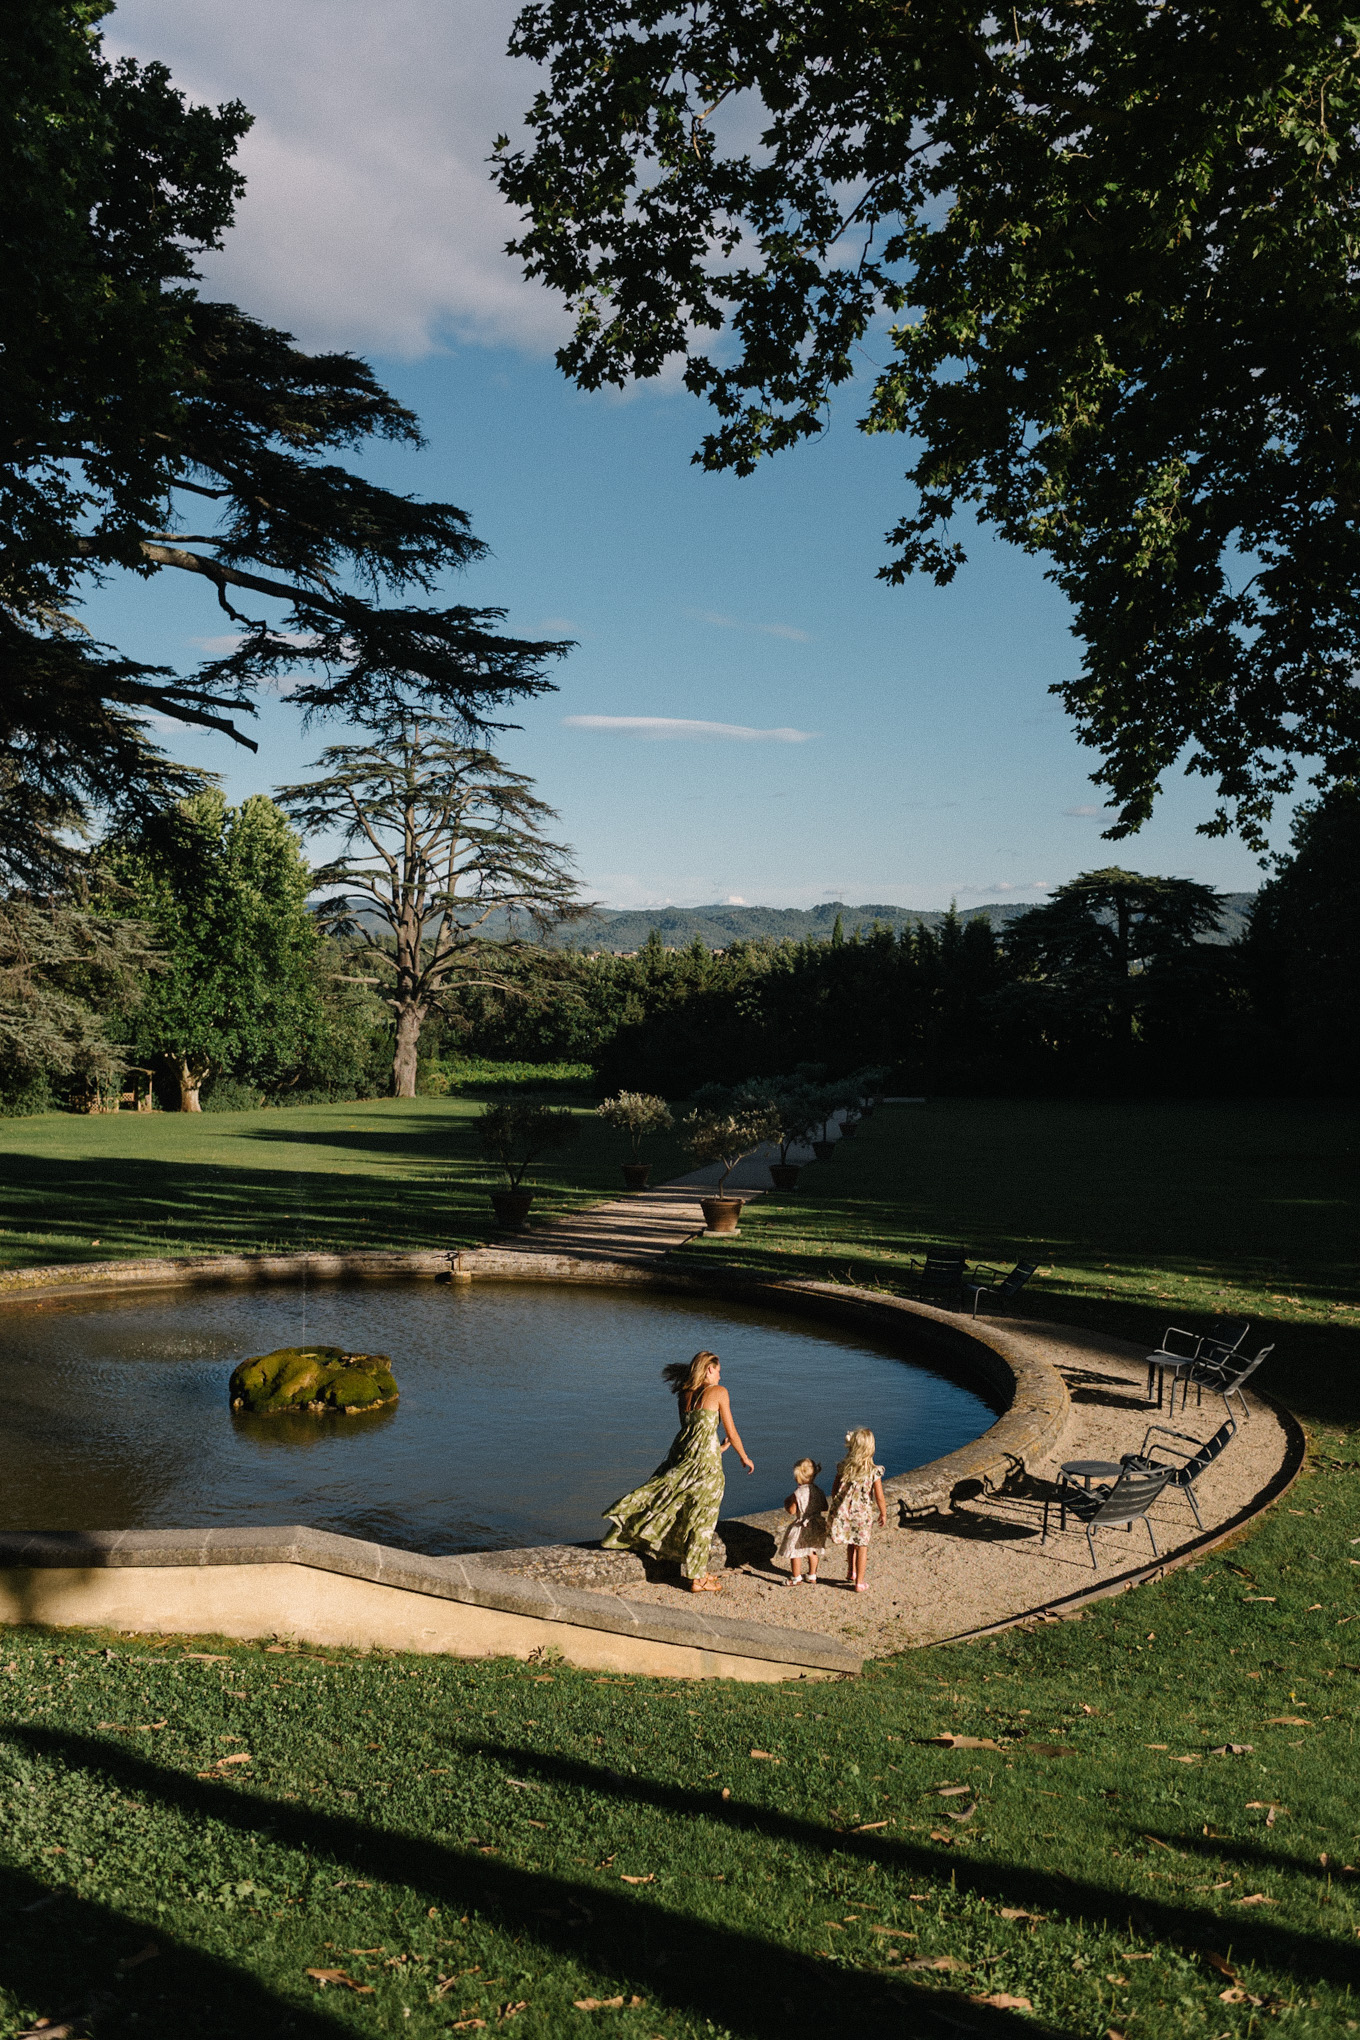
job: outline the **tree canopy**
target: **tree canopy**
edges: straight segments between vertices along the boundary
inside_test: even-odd
[[[421,444],[417,420],[385,391],[367,365],[347,354],[310,355],[234,306],[205,302],[195,290],[195,258],[221,243],[243,183],[231,159],[250,118],[241,106],[189,107],[163,65],[107,61],[98,34],[103,0],[36,0],[0,55],[0,484],[0,870],[26,884],[47,878],[92,810],[143,821],[203,783],[171,763],[148,736],[147,713],[249,739],[240,724],[261,684],[284,675],[304,712],[342,712],[413,697],[480,728],[507,703],[546,688],[545,663],[567,647],[502,636],[503,611],[441,602],[442,579],[484,555],[463,510],[381,489],[336,458],[375,438]],[[232,642],[187,676],[131,659],[92,639],[74,615],[83,589],[117,571],[200,578],[232,626]]]
[[[569,851],[543,834],[555,812],[532,791],[532,782],[481,747],[460,744],[447,724],[403,716],[373,721],[371,743],[329,747],[321,757],[322,777],[278,790],[281,805],[307,834],[338,832],[346,850],[315,873],[312,888],[322,894],[318,920],[354,943],[395,1022],[394,1095],[415,1096],[419,1039],[431,1011],[449,1012],[470,987],[495,988],[518,997],[527,995],[505,967],[504,946],[483,939],[492,916],[520,917],[539,930],[580,913]]]
[[[921,570],[946,583],[962,561],[959,514],[971,512],[1026,550],[1048,556],[1086,650],[1080,674],[1057,685],[1117,811],[1109,835],[1124,836],[1148,818],[1163,775],[1181,759],[1217,784],[1210,834],[1236,826],[1258,847],[1271,806],[1307,759],[1324,776],[1353,774],[1360,759],[1360,403],[1360,335],[1353,304],[1360,212],[1360,28],[1337,0],[1115,0],[998,7],[947,0],[698,0],[536,0],[520,14],[511,49],[547,68],[524,149],[498,143],[500,187],[528,216],[512,252],[573,304],[577,328],[558,361],[585,388],[655,375],[675,356],[718,417],[695,459],[746,474],[760,458],[823,430],[832,391],[873,367],[863,428],[912,439],[911,498],[891,537],[890,581]]]

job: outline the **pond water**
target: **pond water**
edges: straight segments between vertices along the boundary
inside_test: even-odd
[[[790,1489],[793,1460],[807,1453],[825,1464],[827,1486],[848,1427],[869,1424],[889,1474],[907,1471],[971,1441],[996,1419],[984,1391],[847,1329],[712,1298],[585,1286],[505,1283],[441,1286],[425,1283],[235,1292],[48,1303],[0,1313],[0,1523],[6,1528],[141,1528],[305,1524],[430,1554],[598,1538],[602,1509],[661,1462],[676,1427],[676,1404],[659,1377],[661,1367],[707,1346],[720,1355],[736,1422],[757,1470],[748,1477],[729,1452],[725,1515],[776,1507]],[[240,1358],[305,1341],[390,1354],[402,1396],[394,1408],[363,1417],[250,1416],[230,1411],[227,1378]]]

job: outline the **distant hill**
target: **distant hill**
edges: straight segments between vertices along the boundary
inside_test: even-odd
[[[845,936],[881,925],[897,930],[918,924],[937,929],[947,916],[944,910],[915,910],[893,905],[852,905],[830,901],[809,909],[717,904],[689,908],[671,907],[625,910],[597,909],[587,918],[563,928],[552,937],[554,945],[589,952],[632,953],[643,946],[654,928],[667,948],[685,948],[697,939],[708,949],[725,949],[736,941],[829,939],[839,914]],[[1243,932],[1254,893],[1227,894],[1219,932],[1212,940],[1229,943]],[[958,917],[965,922],[986,917],[998,930],[1028,910],[1030,903],[1004,902],[962,909]],[[501,934],[505,929],[488,924],[487,934]]]

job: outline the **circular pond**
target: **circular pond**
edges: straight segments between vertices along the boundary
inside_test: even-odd
[[[832,1471],[848,1427],[870,1424],[889,1473],[905,1472],[971,1441],[996,1420],[985,1392],[857,1331],[724,1300],[628,1288],[508,1283],[438,1286],[425,1282],[356,1288],[337,1285],[52,1302],[0,1314],[0,1521],[8,1529],[96,1529],[304,1524],[430,1554],[597,1538],[604,1505],[647,1476],[664,1455],[676,1426],[675,1405],[659,1377],[661,1367],[707,1346],[720,1353],[738,1427],[757,1470],[747,1477],[730,1453],[725,1514],[777,1507],[790,1487],[792,1461],[810,1453]],[[397,1406],[364,1417],[248,1416],[228,1408],[227,1377],[241,1357],[308,1341],[391,1355],[401,1394]]]

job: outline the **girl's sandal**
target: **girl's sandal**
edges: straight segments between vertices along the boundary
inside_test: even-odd
[[[707,1575],[702,1578],[691,1582],[691,1592],[695,1593],[706,1592],[722,1592],[722,1582],[711,1575]]]

